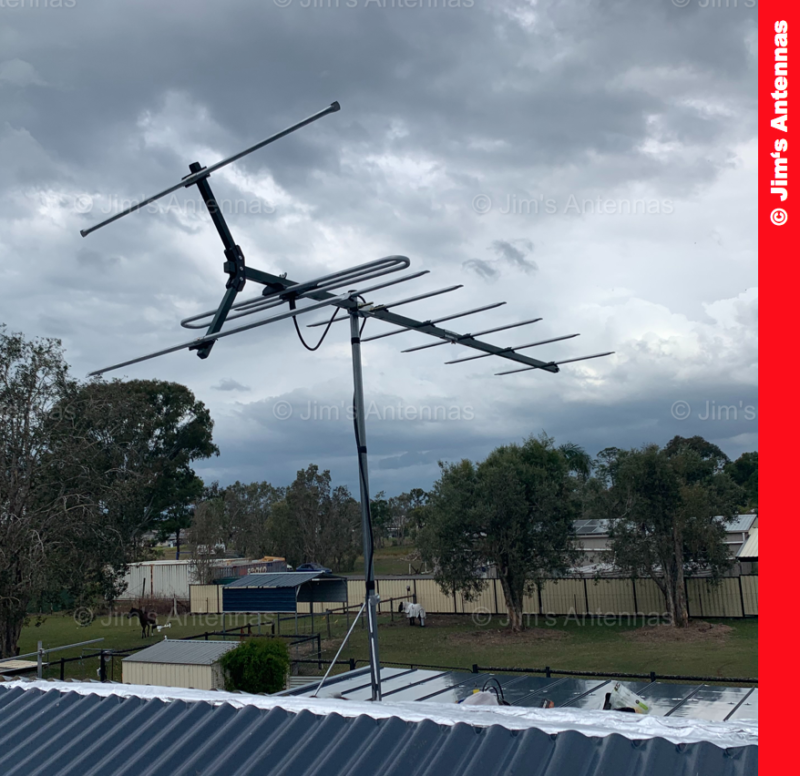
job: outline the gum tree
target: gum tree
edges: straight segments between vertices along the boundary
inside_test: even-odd
[[[637,449],[609,451],[598,468],[598,476],[605,480],[608,488],[603,497],[596,501],[597,515],[611,519],[610,542],[615,564],[623,573],[652,578],[663,593],[667,613],[673,626],[685,627],[689,621],[685,582],[687,576],[702,570],[716,581],[733,564],[725,542],[726,524],[735,517],[743,492],[723,469],[729,460],[718,447],[699,437],[688,439],[676,437],[661,450],[656,444]]]
[[[495,569],[505,595],[511,630],[523,630],[523,600],[525,595],[541,586],[545,578],[565,574],[578,558],[572,536],[573,522],[579,508],[579,478],[572,473],[578,449],[572,445],[558,450],[550,437],[544,436],[528,439],[521,445],[508,445],[497,448],[480,464],[465,460],[452,464],[440,463],[441,475],[429,495],[425,525],[417,538],[424,559],[434,565],[436,578],[445,593],[461,592],[469,600],[473,600],[487,584],[480,570],[490,566]]]

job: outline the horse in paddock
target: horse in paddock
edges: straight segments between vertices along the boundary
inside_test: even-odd
[[[407,601],[399,603],[398,610],[399,613],[405,613],[407,617],[409,625],[414,625],[417,620],[422,628],[425,626],[426,613],[423,607],[419,604]]]
[[[128,615],[128,620],[135,615],[138,617],[142,630],[142,639],[152,635],[157,625],[157,617],[156,613],[133,607],[132,607]]]

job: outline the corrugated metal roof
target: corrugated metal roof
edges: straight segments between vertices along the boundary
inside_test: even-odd
[[[165,640],[124,658],[122,662],[139,662],[186,665],[212,665],[224,654],[238,645],[238,642],[215,641]]]
[[[559,708],[602,709],[606,693],[611,690],[616,680],[603,678],[587,679],[501,674],[492,674],[381,667],[383,699],[392,701],[461,702],[490,681],[501,685],[504,699],[513,706],[538,708],[546,698]],[[699,685],[625,681],[624,685],[652,706],[651,715],[661,717],[677,716],[720,721],[728,720],[735,710],[742,709],[737,719],[758,720],[757,691],[750,687],[729,687],[718,685]],[[372,694],[367,668],[330,677],[319,692],[319,697],[340,697],[350,700],[368,700]],[[300,697],[312,695],[317,692],[318,683],[286,689],[281,695]]]
[[[758,529],[753,529],[748,538],[740,550],[737,557],[743,560],[758,559]]]
[[[602,519],[579,519],[574,521],[573,526],[573,531],[575,535],[583,537],[593,536],[603,536],[607,535],[611,525],[612,520]],[[733,522],[725,522],[725,528],[727,533],[739,533],[748,531],[756,519],[758,514],[742,514],[734,517]],[[726,519],[722,516],[717,516],[715,519],[722,521]]]
[[[733,521],[729,523],[726,523],[726,530],[728,533],[749,531],[749,530],[759,515],[752,513],[754,514],[742,514],[735,516]],[[719,517],[720,521],[725,518]]]
[[[325,572],[315,571],[317,572],[289,572],[266,574],[249,574],[226,585],[226,587],[261,587],[278,588],[297,587],[305,583],[318,578],[324,576]]]
[[[634,741],[617,734],[594,738],[572,730],[549,734],[536,728],[510,730],[499,725],[481,727],[463,722],[448,726],[428,720],[410,722],[393,716],[381,719],[365,715],[345,717],[337,713],[292,712],[278,706],[269,709],[194,701],[149,699],[0,686],[0,771],[6,776],[123,776],[188,776],[192,774],[239,776],[274,774],[342,776],[491,776],[497,775],[564,776],[648,775],[653,776],[742,776],[757,773],[757,745],[724,749],[707,742],[676,745],[658,737]]]

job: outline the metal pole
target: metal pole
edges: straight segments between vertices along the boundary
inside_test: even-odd
[[[375,590],[373,555],[373,542],[370,512],[368,473],[368,464],[365,427],[365,416],[360,337],[360,317],[356,308],[350,308],[350,322],[354,389],[355,429],[357,438],[362,525],[365,571],[365,596],[368,631],[372,701],[380,701],[382,697],[379,659],[376,610],[378,599]]]
[[[37,652],[37,678],[42,680],[43,674],[43,645],[42,641],[38,641]]]
[[[341,653],[348,641],[357,622],[365,608],[366,604],[362,604],[361,608],[355,617],[352,624],[349,628],[340,647],[317,688],[311,697],[317,697],[318,693],[327,679],[330,673],[337,661]],[[354,660],[351,657],[350,662],[350,670],[355,670]]]
[[[197,172],[193,171],[191,175],[183,179],[178,183],[152,196],[147,198],[95,225],[80,232],[83,237],[104,226],[142,208],[168,194],[196,183],[215,171],[270,143],[274,142],[330,113],[338,111],[340,107],[338,102],[334,102],[328,107],[299,122],[236,154]]]

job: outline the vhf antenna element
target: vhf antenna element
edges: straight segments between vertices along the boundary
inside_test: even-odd
[[[224,294],[217,308],[185,318],[180,324],[187,329],[205,329],[205,333],[191,340],[94,371],[93,376],[181,350],[195,350],[200,358],[207,358],[216,340],[284,320],[291,320],[302,343],[309,350],[318,350],[335,321],[349,319],[354,392],[354,426],[358,456],[366,587],[365,606],[368,628],[372,700],[381,701],[381,684],[377,629],[377,596],[374,575],[372,525],[370,507],[361,343],[411,331],[433,338],[434,342],[407,348],[405,353],[451,344],[465,347],[478,354],[446,361],[451,365],[493,356],[515,363],[517,368],[496,373],[502,375],[538,370],[558,374],[560,365],[612,355],[608,352],[556,361],[535,359],[522,351],[577,337],[573,334],[551,337],[515,346],[499,346],[482,339],[487,335],[534,324],[543,319],[537,317],[465,334],[443,328],[438,324],[500,307],[506,302],[496,302],[455,314],[419,320],[395,312],[395,308],[461,289],[459,284],[386,303],[375,303],[366,299],[368,294],[429,274],[426,270],[384,280],[386,275],[407,269],[411,265],[408,257],[392,255],[302,282],[246,266],[242,249],[234,240],[209,184],[209,176],[219,169],[340,109],[338,101],[330,106],[246,149],[206,168],[195,162],[189,166],[190,174],[174,185],[81,232],[85,236],[181,188],[196,185],[223,244],[225,259],[223,268],[228,277]],[[297,320],[300,315],[331,307],[335,308],[329,320],[312,323],[311,327],[325,326],[323,333],[315,346],[309,346],[303,338]],[[382,321],[396,327],[366,338],[361,337],[367,319]],[[248,280],[264,287],[259,295],[239,302],[237,298]],[[254,321],[222,330],[226,322],[266,313]]]

